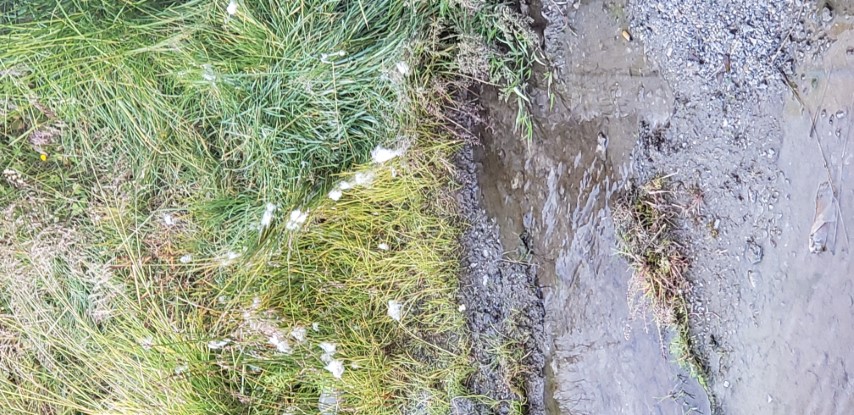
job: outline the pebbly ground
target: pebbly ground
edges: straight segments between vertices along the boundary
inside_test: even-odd
[[[461,280],[460,303],[466,306],[464,312],[471,333],[472,353],[476,365],[467,384],[471,391],[496,401],[495,407],[464,405],[454,408],[457,414],[511,414],[510,401],[524,399],[524,414],[544,414],[543,387],[544,346],[543,323],[544,314],[540,289],[536,283],[536,267],[529,263],[526,251],[505,248],[501,242],[497,223],[488,217],[483,207],[482,197],[477,177],[477,167],[473,159],[474,145],[468,144],[456,155],[459,189],[457,196],[462,215],[468,226],[462,237],[462,260],[463,274]],[[498,350],[501,346],[523,351],[525,355],[505,355]],[[524,248],[524,241],[520,238],[519,243]]]

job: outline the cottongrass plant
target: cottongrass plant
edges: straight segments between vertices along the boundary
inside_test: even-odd
[[[448,193],[451,120],[444,115],[454,95],[467,86],[454,62],[460,36],[481,36],[489,46],[491,71],[480,80],[513,91],[522,89],[533,44],[512,29],[505,7],[493,4],[471,9],[446,1],[244,1],[237,0],[33,1],[0,4],[0,157],[0,412],[7,414],[358,414],[450,413],[453,400],[466,395],[462,382],[469,372],[464,326],[456,299],[456,239],[459,229]]]

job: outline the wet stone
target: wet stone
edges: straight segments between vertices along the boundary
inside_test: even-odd
[[[758,264],[762,261],[763,257],[763,251],[762,247],[753,241],[748,241],[746,251],[746,257],[748,261],[752,264]]]

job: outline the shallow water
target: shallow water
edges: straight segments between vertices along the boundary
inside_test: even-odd
[[[640,123],[655,125],[667,123],[673,95],[643,56],[641,44],[626,42],[618,19],[603,2],[593,1],[580,6],[573,28],[561,42],[566,64],[554,89],[554,106],[549,108],[549,96],[541,89],[535,93],[535,137],[528,143],[512,132],[516,111],[488,94],[483,97],[489,129],[483,133],[484,146],[478,154],[481,170],[479,177],[487,212],[499,222],[505,250],[523,246],[522,240],[527,234],[544,295],[547,334],[551,336],[548,349],[546,400],[550,414],[676,414],[695,407],[708,412],[708,403],[696,382],[687,378],[663,348],[657,329],[641,317],[631,318],[627,302],[628,265],[615,254],[616,244],[608,206],[613,194],[623,186],[630,170],[631,157]]]

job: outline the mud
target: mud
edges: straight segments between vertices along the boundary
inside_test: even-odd
[[[549,43],[550,59],[565,62],[553,90],[537,89],[533,91],[536,136],[530,143],[513,134],[514,110],[498,101],[494,92],[486,91],[481,98],[489,128],[481,135],[484,145],[476,155],[480,168],[480,180],[488,213],[499,221],[504,246],[518,245],[519,235],[531,235],[531,250],[538,266],[538,281],[543,290],[548,338],[545,397],[548,413],[601,414],[675,413],[709,406],[699,385],[666,356],[659,331],[641,318],[633,318],[626,301],[628,274],[626,265],[614,255],[614,227],[607,208],[612,197],[620,190],[632,170],[632,155],[639,126],[648,128],[651,136],[668,121],[674,100],[673,93],[645,56],[641,44],[627,43],[622,33],[627,22],[618,10],[602,1],[579,5],[570,19],[572,30],[564,32],[559,49]],[[547,37],[558,33],[552,28],[546,28]]]
[[[722,317],[712,332],[721,334],[721,349],[708,352],[717,364],[716,394],[720,397],[723,413],[781,413],[846,414],[854,411],[854,385],[849,377],[854,369],[854,354],[850,346],[854,340],[854,300],[852,282],[854,262],[850,256],[849,224],[854,223],[854,196],[850,184],[854,176],[851,171],[852,156],[848,144],[852,128],[851,114],[854,92],[854,37],[851,19],[840,18],[830,26],[835,42],[821,58],[804,64],[798,70],[798,95],[787,93],[779,119],[783,131],[774,179],[768,183],[777,200],[758,202],[754,216],[767,215],[768,222],[755,223],[750,233],[765,250],[763,260],[754,266],[730,259],[731,271],[727,275],[729,304],[716,305],[714,310]],[[815,235],[822,232],[825,251],[816,253]]]
[[[507,250],[530,252],[543,295],[545,371],[544,405],[549,414],[799,413],[838,414],[854,412],[851,381],[854,301],[848,227],[854,224],[851,155],[848,142],[854,117],[854,24],[851,1],[830,1],[586,0],[566,3],[534,2],[529,9],[543,28],[545,49],[553,67],[541,72],[532,87],[534,138],[528,143],[513,131],[516,110],[487,89],[481,97],[486,123],[475,158],[483,206],[497,224],[501,242]],[[688,277],[694,286],[689,296],[696,353],[709,367],[709,385],[706,391],[683,371],[665,349],[668,333],[661,333],[643,316],[632,315],[626,300],[628,266],[613,253],[617,245],[608,207],[628,179],[642,181],[661,174],[670,175],[685,211],[678,233],[692,262]],[[546,83],[545,71],[554,71],[552,83]]]
[[[477,167],[473,160],[473,144],[468,144],[455,156],[460,186],[457,196],[462,215],[468,226],[462,237],[462,272],[460,298],[472,338],[471,350],[476,365],[467,383],[468,390],[495,402],[494,406],[487,405],[489,401],[460,399],[454,402],[454,415],[481,414],[511,414],[511,401],[524,401],[525,414],[544,414],[543,372],[545,339],[543,329],[544,314],[541,291],[536,281],[536,268],[529,260],[524,235],[512,244],[502,244],[497,223],[488,217],[483,208],[482,193],[477,178]],[[503,347],[524,351],[524,356],[508,355],[499,351]],[[506,247],[520,248],[513,252],[507,252]]]

